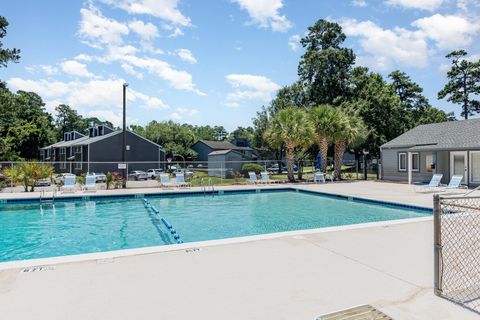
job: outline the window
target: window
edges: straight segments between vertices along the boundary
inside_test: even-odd
[[[82,169],[82,162],[80,161],[76,162],[75,161],[75,165],[74,168],[80,170]]]
[[[75,146],[75,153],[82,153],[82,147],[80,146]]]
[[[66,163],[64,162],[60,162],[60,166],[59,164],[60,169],[66,169]]]
[[[398,153],[398,170],[401,171],[406,171],[407,169],[407,154],[405,153]]]
[[[427,154],[425,164],[426,164],[425,168],[426,172],[434,172],[435,168],[435,165],[434,154]]]
[[[420,170],[420,164],[419,157],[419,153],[413,153],[411,154],[412,158],[412,171],[419,172]]]
[[[60,148],[60,155],[65,155],[66,153],[66,148]]]
[[[480,151],[471,151],[470,159],[471,173],[471,182],[476,182],[476,183],[480,182]]]

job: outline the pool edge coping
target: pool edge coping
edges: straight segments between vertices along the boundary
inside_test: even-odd
[[[326,227],[279,232],[231,238],[208,240],[178,244],[155,246],[89,253],[53,257],[0,262],[0,271],[43,266],[108,259],[112,259],[133,256],[185,250],[195,248],[250,242],[261,240],[265,240],[304,235],[369,228],[429,221],[433,219],[433,216],[421,217],[362,223],[330,227]],[[416,205],[408,205],[403,203],[391,201],[386,201],[364,197],[313,190],[299,189],[300,185],[282,187],[266,188],[217,190],[215,193],[222,191],[225,193],[242,192],[248,192],[255,193],[259,190],[272,191],[292,191],[329,196],[356,201],[364,201],[368,203],[373,203],[381,205],[389,205],[398,207],[415,209],[423,211],[431,211],[432,208]],[[148,193],[139,193],[116,195],[112,195],[112,198],[137,198],[136,195],[157,196],[162,194],[177,195],[204,193],[201,191],[190,191],[186,190],[181,192],[174,192],[160,193],[156,192]],[[96,198],[105,198],[103,194]],[[62,199],[70,199],[73,197],[66,197]]]

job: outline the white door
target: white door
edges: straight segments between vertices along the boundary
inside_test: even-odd
[[[467,152],[465,151],[460,151],[458,152],[451,152],[450,155],[450,178],[454,175],[461,175],[464,177],[462,181],[462,184],[468,184],[467,178],[468,176],[467,154]]]

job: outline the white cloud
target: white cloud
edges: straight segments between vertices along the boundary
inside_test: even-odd
[[[467,46],[472,43],[474,38],[480,29],[480,23],[478,20],[474,22],[469,21],[468,19],[461,16],[436,14],[429,17],[422,18],[415,21],[411,24],[421,30],[426,37],[434,41],[439,49],[454,49]]]
[[[141,38],[145,40],[150,41],[154,39],[159,36],[159,33],[157,27],[151,23],[150,22],[146,23],[140,20],[135,20],[128,23],[128,27],[133,31],[138,34]]]
[[[191,109],[179,107],[180,108],[176,108],[175,111],[170,114],[170,117],[175,120],[180,120],[185,118],[186,117],[192,117],[196,115],[199,111],[196,109]]]
[[[443,4],[444,0],[387,0],[386,3],[391,6],[397,6],[412,9],[420,9],[425,10],[432,11],[438,8]]]
[[[192,75],[185,71],[181,71],[176,69],[166,62],[158,59],[150,58],[142,58],[132,55],[122,56],[116,58],[129,64],[138,68],[144,69],[157,76],[169,82],[176,89],[194,92],[201,96],[206,94],[197,89],[193,82]]]
[[[174,24],[182,26],[191,26],[191,20],[182,14],[177,7],[179,0],[101,0],[105,3],[122,9],[131,14],[145,14],[154,16],[162,19]]]
[[[170,33],[168,37],[173,38],[175,38],[179,36],[183,36],[184,34],[182,30],[179,28],[177,26],[171,34]]]
[[[60,64],[62,71],[67,74],[75,76],[84,77],[92,77],[95,75],[94,74],[88,71],[86,65],[78,62],[79,61],[73,60],[68,60],[61,63]]]
[[[239,108],[240,106],[240,104],[236,102],[228,102],[224,105],[228,108],[234,109],[235,108]]]
[[[296,34],[294,35],[293,35],[289,38],[288,45],[290,46],[291,50],[295,51],[295,52],[299,50],[300,46],[300,42],[301,38],[300,35]]]
[[[107,109],[114,109],[121,108],[122,104],[122,86],[125,81],[123,79],[89,80],[85,82],[79,81],[62,82],[60,81],[50,81],[45,79],[37,80],[28,80],[20,78],[10,78],[7,82],[10,87],[16,90],[23,90],[36,92],[41,96],[49,100],[61,101],[75,108],[100,107]],[[150,109],[165,109],[170,107],[157,97],[149,96],[133,89],[129,88],[127,91],[127,100],[132,103],[138,106]]]
[[[227,99],[230,102],[236,102],[247,99],[257,99],[266,102],[270,101],[272,98],[272,94],[281,87],[268,78],[264,76],[245,74],[228,74],[226,79],[234,89],[234,91],[228,94]],[[231,104],[227,107],[235,107],[235,105]]]
[[[196,58],[195,58],[190,50],[186,49],[179,49],[177,50],[176,51],[177,55],[179,56],[181,60],[185,61],[192,64],[196,64],[197,62]]]
[[[251,22],[259,25],[263,28],[270,28],[274,31],[279,31],[284,32],[291,28],[292,24],[285,15],[281,15],[279,11],[283,6],[283,0],[233,0],[240,5],[241,8],[247,11],[252,21]]]
[[[394,65],[398,65],[414,67],[425,67],[428,63],[428,45],[422,33],[418,31],[412,31],[402,28],[384,29],[371,21],[366,21],[360,22],[354,19],[342,19],[341,24],[346,35],[360,38],[360,45],[364,51],[371,55],[368,57],[363,57],[363,62],[367,62],[369,66],[374,66],[381,69],[386,69]]]
[[[75,55],[74,59],[79,61],[90,62],[93,60],[93,57],[89,55],[84,54],[80,54],[76,56]]]
[[[355,7],[366,7],[368,5],[366,1],[364,0],[352,0],[351,4]]]
[[[79,32],[80,36],[86,40],[85,43],[93,47],[97,48],[101,46],[96,41],[100,42],[100,44],[113,45],[120,45],[123,41],[122,36],[128,34],[129,30],[127,26],[113,19],[108,18],[102,15],[102,14],[98,9],[91,5],[89,8],[82,8],[80,11],[81,15],[80,28]]]
[[[137,72],[131,65],[124,63],[121,66],[122,68],[127,74],[132,75],[140,79],[143,79],[143,74],[141,72]]]

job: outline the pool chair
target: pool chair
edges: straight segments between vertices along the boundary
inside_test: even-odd
[[[314,178],[313,176],[314,184],[325,183],[326,183],[326,181],[325,174],[321,172],[318,172],[314,173]]]
[[[175,184],[180,187],[191,187],[191,183],[185,181],[185,177],[184,173],[177,173],[176,176]]]
[[[253,184],[257,184],[261,183],[257,178],[256,174],[254,173],[256,172],[248,172],[249,178],[249,182]]]
[[[61,189],[63,193],[70,192],[74,193],[75,191],[76,181],[76,177],[74,176],[66,176],[64,179],[64,183]]]
[[[437,190],[441,185],[441,180],[443,176],[443,174],[434,174],[428,185],[421,185],[415,186],[415,192],[433,192]]]
[[[175,184],[170,181],[170,178],[168,174],[166,173],[162,173],[164,174],[160,174],[160,187],[164,187],[166,188],[175,186]]]
[[[261,178],[262,178],[261,182],[267,184],[272,184],[279,183],[279,181],[275,180],[271,180],[267,172],[261,172]]]
[[[453,175],[449,183],[446,187],[439,187],[439,192],[453,192],[458,191],[462,189],[468,189],[468,187],[463,185],[461,185],[462,179],[463,181],[463,176],[461,175]]]
[[[96,177],[91,175],[87,175],[85,178],[85,185],[83,186],[83,190],[84,192],[91,191],[96,192],[97,188],[96,183]]]

